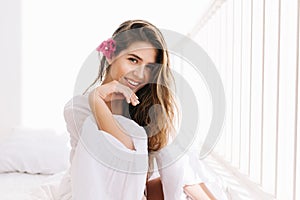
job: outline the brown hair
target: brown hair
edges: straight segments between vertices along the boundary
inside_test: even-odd
[[[156,50],[156,62],[159,66],[152,70],[152,81],[137,91],[137,95],[141,103],[136,106],[129,105],[129,109],[128,111],[131,118],[141,126],[144,126],[148,136],[148,152],[157,151],[167,145],[169,136],[175,136],[174,121],[175,110],[177,110],[176,102],[171,89],[175,87],[174,80],[169,63],[169,55],[167,49],[167,47],[162,34],[155,26],[148,22],[143,20],[129,20],[121,24],[118,29],[114,32],[112,37],[116,42],[116,49],[113,56],[118,56],[120,52],[128,48],[132,43],[141,41],[150,43]],[[99,81],[101,82],[110,69],[110,67],[104,55],[101,60],[98,75],[95,80],[85,92]],[[128,108],[128,104],[124,107]]]

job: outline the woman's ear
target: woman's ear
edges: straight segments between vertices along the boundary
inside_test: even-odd
[[[107,58],[106,56],[106,60],[110,66],[112,63],[113,61],[114,63],[115,57],[115,56],[110,57],[112,58]]]
[[[106,58],[106,62],[107,61],[110,66],[112,62],[112,58]]]

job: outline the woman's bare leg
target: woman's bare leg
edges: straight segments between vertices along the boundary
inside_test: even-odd
[[[160,178],[156,178],[151,180],[146,183],[147,191],[147,200],[163,200],[164,198],[163,192],[162,185]]]
[[[184,191],[188,196],[194,200],[216,200],[216,199],[213,195],[208,189],[205,185],[206,184],[202,183],[200,184],[188,185],[184,186]]]
[[[184,186],[184,191],[188,196],[194,200],[216,200],[216,199],[213,195],[208,189],[203,182],[200,184],[188,185]],[[147,200],[163,200],[164,198],[163,192],[162,185],[160,178],[156,178],[147,182],[146,186],[147,188]]]

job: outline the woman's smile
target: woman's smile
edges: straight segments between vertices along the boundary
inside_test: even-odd
[[[129,78],[125,77],[122,79],[125,80],[120,82],[127,86],[134,90],[135,90],[140,87],[143,83],[144,82],[134,80],[134,79]]]
[[[129,84],[130,86],[137,87],[140,83],[136,81],[130,80],[132,79],[125,78]]]

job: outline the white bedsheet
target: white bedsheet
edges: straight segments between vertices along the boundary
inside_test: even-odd
[[[58,173],[54,175],[35,174],[31,174],[12,172],[14,173],[0,173],[0,200],[38,200],[42,199],[44,200],[43,196],[50,200],[51,198],[52,192],[48,190],[53,189],[52,185],[57,186],[65,172]],[[42,186],[45,185],[46,187]]]
[[[60,183],[62,179],[66,172],[67,171],[63,171],[54,175],[49,175],[39,174],[41,175],[35,174],[37,175],[22,173],[0,173],[0,200],[58,200],[53,195],[57,195],[57,191]],[[159,177],[158,173],[154,173],[152,178]],[[212,190],[214,189],[214,185],[210,185],[206,185]],[[231,200],[230,196],[229,191],[227,191],[227,198]],[[215,191],[216,196],[219,197],[218,191]],[[222,199],[221,197],[217,199]]]

